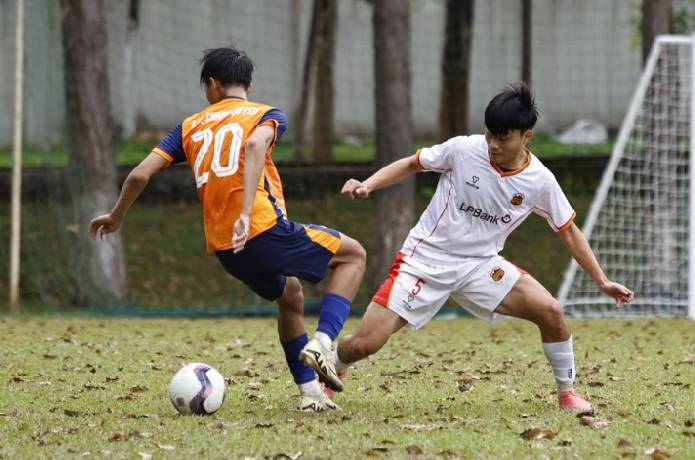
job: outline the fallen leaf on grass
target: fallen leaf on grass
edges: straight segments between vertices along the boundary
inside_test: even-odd
[[[299,459],[302,455],[302,451],[300,451],[294,454],[279,453],[272,456],[272,460],[295,460]]]
[[[129,439],[129,435],[123,433],[115,432],[117,433],[113,433],[109,438],[108,441],[113,442],[122,441],[126,441]]]
[[[413,445],[406,447],[406,452],[410,455],[420,455],[424,454],[424,453],[423,449],[418,446],[414,445]]]
[[[132,393],[140,393],[148,390],[146,389],[148,388],[139,385],[135,385],[130,387],[129,390]]]
[[[624,448],[628,448],[632,446],[632,445],[630,442],[623,438],[621,438],[618,443],[616,447],[620,449]]]
[[[275,426],[271,423],[258,423],[253,427],[256,428],[269,428],[273,426]]]
[[[92,390],[102,390],[107,388],[102,385],[90,382],[86,382],[83,386],[85,389]]]
[[[460,392],[464,392],[468,391],[472,388],[474,383],[474,379],[470,378],[465,378],[458,381],[458,389]]]
[[[403,429],[411,431],[424,432],[432,431],[440,427],[438,425],[430,424],[405,424],[401,426]]]
[[[57,355],[49,353],[45,353],[44,355],[43,353],[43,358],[48,359],[56,359],[57,357]]]
[[[78,411],[71,410],[69,409],[65,409],[64,412],[65,415],[69,417],[77,417],[81,415],[82,414]]]
[[[618,410],[617,413],[620,416],[624,418],[629,417],[631,414],[628,412],[624,410]]]
[[[250,377],[254,377],[258,375],[251,370],[247,368],[242,368],[233,375],[237,376]]]
[[[372,457],[377,457],[382,455],[388,453],[388,448],[382,447],[373,447],[375,448],[370,448],[366,453],[367,456]]]
[[[531,440],[547,438],[548,439],[552,439],[557,435],[552,430],[546,429],[541,428],[536,426],[532,426],[532,427],[519,434],[524,440]]]
[[[650,449],[645,450],[644,454],[650,456],[654,460],[663,460],[671,456],[668,453],[657,448],[652,448]]]
[[[609,420],[602,419],[589,416],[584,416],[580,418],[581,425],[586,426],[593,429],[602,429],[607,427],[611,424]]]

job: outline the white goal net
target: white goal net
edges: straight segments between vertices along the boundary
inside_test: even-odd
[[[693,37],[663,36],[657,39],[633,97],[611,157],[583,229],[601,265],[609,278],[624,284],[635,292],[635,301],[620,310],[613,309],[613,300],[600,292],[592,280],[573,260],[566,273],[558,296],[570,316],[672,316],[693,314],[692,280],[691,267],[693,240],[690,229],[694,202],[690,192],[693,139],[693,65]]]

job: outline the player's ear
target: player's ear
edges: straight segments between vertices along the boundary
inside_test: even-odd
[[[252,93],[254,89],[254,85],[253,82],[250,82],[247,89],[246,90],[247,96],[250,96]]]
[[[533,135],[533,130],[529,129],[523,133],[523,140],[524,144],[527,144],[531,142]]]

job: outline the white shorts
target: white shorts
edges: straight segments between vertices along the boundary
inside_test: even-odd
[[[441,308],[450,296],[462,307],[478,318],[493,322],[500,315],[494,312],[524,272],[501,256],[462,259],[460,263],[454,266],[430,266],[414,259],[400,252],[395,259],[389,275],[373,297],[372,301],[390,309],[406,320],[411,327],[417,329],[429,322]]]

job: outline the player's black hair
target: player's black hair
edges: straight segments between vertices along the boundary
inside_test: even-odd
[[[502,135],[507,133],[511,130],[519,130],[523,132],[534,127],[538,118],[538,110],[535,103],[533,94],[525,83],[518,83],[516,84],[511,84],[493,98],[488,105],[485,112],[485,124],[488,130],[494,135]]]
[[[206,49],[200,62],[202,67],[200,77],[201,85],[207,85],[209,78],[214,78],[220,81],[221,85],[242,84],[247,91],[252,80],[252,75],[254,68],[253,63],[246,53],[231,47]]]

